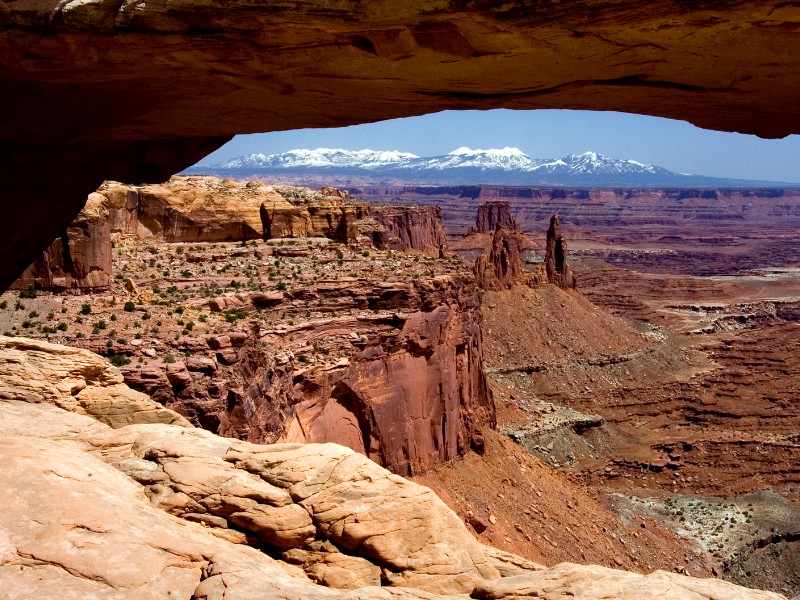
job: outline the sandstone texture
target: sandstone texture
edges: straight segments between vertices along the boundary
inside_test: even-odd
[[[658,572],[645,576],[595,567],[564,564],[548,569],[481,545],[470,535],[459,518],[428,489],[393,475],[354,451],[330,444],[283,444],[264,446],[218,437],[206,431],[162,423],[134,423],[115,429],[88,416],[66,411],[50,401],[31,403],[22,389],[0,399],[0,445],[3,511],[0,515],[0,582],[8,598],[53,597],[134,598],[219,598],[268,599],[313,598],[350,599],[560,598],[566,594],[581,598],[781,599],[777,594],[749,590],[726,583]],[[58,347],[35,346],[31,360],[69,364]],[[129,398],[110,395],[110,404],[122,413]],[[42,370],[38,386],[55,385]],[[10,361],[2,361],[0,372],[5,373]],[[74,367],[81,371],[85,356]]]
[[[139,237],[155,237],[169,242],[188,241],[232,241],[258,239],[262,236],[260,209],[263,203],[284,203],[282,197],[271,188],[264,186],[249,187],[243,183],[208,177],[175,177],[162,184],[135,186],[112,182],[102,185],[96,193],[106,197],[109,208],[109,220],[112,233],[135,235]]]
[[[173,411],[165,409],[145,394],[130,389],[124,382],[121,373],[105,359],[89,351],[26,338],[0,337],[0,398],[40,404],[49,404],[71,412],[90,416],[107,425],[116,428],[135,423],[162,423],[188,426],[189,422]]]
[[[92,193],[74,221],[70,225],[13,284],[12,289],[24,289],[32,287],[38,290],[75,293],[101,291],[109,288],[112,276],[112,259],[108,201],[103,195]]]
[[[792,98],[800,77],[794,39],[798,8],[774,0],[710,2],[619,3],[608,0],[530,4],[521,0],[503,3],[406,2],[401,6],[384,0],[366,7],[322,1],[262,6],[241,0],[212,5],[195,2],[146,3],[88,0],[64,3],[10,2],[0,8],[0,70],[3,74],[2,156],[15,156],[4,163],[3,215],[0,284],[7,287],[74,218],[85,198],[104,178],[125,181],[161,181],[210,152],[236,133],[345,125],[452,109],[559,108],[627,111],[687,120],[702,127],[779,137],[800,131],[800,115]],[[44,180],[52,183],[31,202],[30,186]]]
[[[221,434],[257,442],[335,442],[361,452],[392,471],[405,475],[422,471],[466,453],[482,428],[494,425],[494,408],[483,371],[478,290],[468,272],[425,280],[380,282],[354,281],[343,283],[324,282],[281,292],[229,295],[209,300],[211,310],[239,311],[261,322],[274,319],[288,309],[299,315],[309,311],[320,316],[301,324],[276,328],[240,329],[231,333],[189,338],[180,346],[193,354],[191,359],[164,366],[158,359],[146,358],[146,366],[122,367],[127,384],[149,394],[203,426]]]
[[[516,230],[506,230],[497,225],[488,254],[481,254],[476,260],[474,269],[478,283],[482,289],[494,291],[509,288],[516,283],[524,283],[535,286],[545,283],[545,279],[539,269],[531,273],[525,270],[524,259],[524,250],[527,240],[525,235]]]

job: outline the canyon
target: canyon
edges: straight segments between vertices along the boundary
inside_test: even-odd
[[[0,388],[13,405],[21,396],[119,428],[140,423],[165,423],[199,432],[189,444],[257,444],[251,448],[308,448],[320,465],[345,455],[314,450],[316,443],[338,443],[375,464],[431,488],[446,504],[453,526],[484,545],[480,552],[499,574],[499,587],[478,582],[495,578],[494,571],[431,576],[424,559],[416,572],[397,570],[398,560],[356,550],[321,523],[315,531],[295,507],[288,522],[271,508],[239,499],[219,507],[192,491],[216,483],[172,478],[176,468],[159,458],[165,478],[132,457],[113,459],[111,465],[136,481],[155,508],[216,530],[215,537],[253,547],[266,544],[283,569],[334,589],[351,580],[365,595],[370,584],[405,595],[401,588],[494,597],[544,592],[529,582],[539,563],[589,563],[646,574],[658,568],[704,578],[714,573],[742,585],[795,594],[797,496],[794,394],[792,277],[753,273],[721,278],[630,271],[605,261],[595,250],[610,244],[633,252],[645,230],[625,238],[626,224],[608,220],[596,207],[577,227],[569,210],[525,232],[522,200],[492,199],[474,212],[470,226],[448,223],[449,206],[371,204],[350,192],[180,176],[161,186],[104,185],[92,198],[102,200],[113,266],[108,289],[77,288],[12,292],[3,298],[0,322],[8,349]],[[114,363],[119,372],[106,365],[104,390],[68,378],[60,384],[47,354]],[[600,585],[605,572],[576,570],[564,578]],[[737,240],[739,220],[723,221],[718,233]],[[674,242],[685,232],[662,222],[662,238]],[[65,343],[85,350],[64,350],[23,336]],[[732,599],[743,588],[708,591]],[[294,237],[264,235],[273,224]],[[18,365],[36,363],[36,373],[20,374]],[[216,224],[211,241],[198,221]],[[782,387],[765,394],[762,390],[779,376]],[[444,225],[469,235],[443,237]],[[628,584],[614,579],[615,593],[624,594]],[[228,199],[225,204],[204,201],[216,193]],[[558,581],[561,566],[545,578]],[[187,461],[168,449],[169,460]],[[649,579],[642,589],[661,590]]]
[[[474,298],[474,256],[464,265],[437,239],[431,260],[422,254],[397,256],[372,245],[383,233],[328,251],[330,237],[264,238],[260,202],[255,238],[242,241],[165,242],[121,233],[112,248],[112,273],[107,291],[104,228],[70,225],[104,180],[162,182],[241,132],[331,127],[456,108],[574,108],[620,110],[682,119],[709,128],[779,137],[798,132],[797,6],[775,2],[285,3],[6,2],[0,7],[0,288],[7,289],[50,246],[26,285],[2,298],[2,511],[0,578],[12,597],[572,597],[781,598],[718,580],[698,579],[715,572],[742,584],[796,594],[794,363],[783,364],[796,332],[796,224],[793,191],[722,193],[723,203],[700,192],[646,192],[620,206],[613,190],[608,204],[544,192],[560,205],[524,201],[533,216],[514,214],[523,231],[507,239],[501,229],[484,236],[495,256],[482,273],[518,273],[496,270],[511,258],[543,259],[536,247],[515,252],[511,240],[539,239],[556,211],[579,290],[505,283],[479,293],[484,370],[495,416],[449,390],[384,459],[401,470],[452,454],[451,426],[467,433],[454,443],[462,458],[417,474],[451,502],[383,469],[366,456],[329,444],[259,446],[186,425],[219,427],[226,421],[213,386],[205,384],[213,416],[182,416],[134,391],[96,356],[17,334],[90,345],[121,367],[158,357],[173,395],[227,360],[234,370],[262,330],[283,340],[290,351],[299,321],[326,316],[323,301],[296,315],[281,308],[262,322],[250,316],[261,307],[294,305],[293,288],[308,287],[310,267],[293,259],[303,241],[310,254],[320,250],[338,297],[359,306],[381,297],[379,282],[413,282],[414,292],[434,304],[413,304],[409,321],[379,322],[332,357],[389,371],[382,353],[397,348],[401,364],[420,364],[439,334],[477,350],[475,331],[454,319]],[[439,353],[425,377],[430,386],[454,380],[436,373],[452,356]],[[445,225],[466,209],[465,228],[474,222],[474,206],[441,210]],[[297,351],[322,369],[331,364],[311,344]],[[163,214],[168,233],[174,224],[191,231],[193,219]],[[746,478],[735,487],[733,472],[764,467],[766,476]],[[231,412],[246,405],[246,391],[229,388]],[[274,356],[291,367],[293,385],[303,384],[293,356]],[[74,293],[54,296],[36,291],[36,282]],[[665,423],[652,407],[660,399],[673,418]],[[478,365],[456,351],[462,374]],[[388,216],[382,228],[408,246]],[[355,390],[364,407],[382,395]],[[548,569],[531,562],[533,553],[550,563],[571,560]],[[270,363],[255,363],[253,373],[275,373]],[[299,222],[308,227],[313,211],[299,208]],[[454,377],[461,391],[475,375]],[[595,211],[609,220],[576,220]]]

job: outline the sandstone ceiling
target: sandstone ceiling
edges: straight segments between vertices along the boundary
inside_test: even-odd
[[[684,119],[702,127],[776,137],[800,132],[800,54],[797,50],[800,2],[709,0],[403,0],[9,0],[1,0],[0,5],[0,165],[0,253],[0,287],[5,287],[74,217],[87,196],[104,178],[138,182],[159,180],[192,163],[237,133],[343,125],[452,109],[563,108],[624,111]]]

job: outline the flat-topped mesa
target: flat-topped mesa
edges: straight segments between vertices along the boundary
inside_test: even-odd
[[[510,205],[508,201],[489,201],[479,206],[475,225],[470,228],[468,235],[479,233],[491,233],[495,231],[497,227],[512,231],[520,230],[520,228],[510,211]]]
[[[99,194],[93,193],[88,198],[86,204],[72,223],[23,273],[12,285],[12,289],[26,289],[31,287],[44,291],[82,293],[108,290],[112,279],[112,261],[111,230],[109,220],[109,206],[107,198]]]
[[[134,235],[144,238],[152,237],[169,242],[207,242],[253,240],[261,237],[261,220],[259,216],[259,208],[263,202],[280,199],[279,195],[270,187],[258,185],[254,186],[229,179],[221,179],[210,177],[180,177],[176,176],[161,184],[147,185],[131,185],[114,182],[106,182],[96,191],[108,199],[112,234]]]
[[[550,224],[547,233],[546,244],[545,265],[548,281],[562,288],[576,288],[576,278],[569,266],[567,260],[567,244],[562,236],[559,217],[557,214],[553,214],[550,220]]]

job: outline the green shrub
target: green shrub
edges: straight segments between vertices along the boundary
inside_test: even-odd
[[[126,312],[133,312],[135,309],[135,303],[132,301],[127,301],[124,305],[123,310]]]
[[[33,299],[37,297],[37,292],[33,285],[31,285],[27,288],[19,291],[19,298],[28,299]]]
[[[176,362],[175,358],[173,355],[169,354],[164,357],[164,362],[168,364],[172,364]]]
[[[80,313],[83,315],[87,315],[91,313],[92,311],[91,306],[87,303],[83,303],[81,306]]]
[[[68,328],[68,327],[67,323],[63,322],[59,322],[56,327],[57,330],[60,331],[66,332]]]
[[[121,355],[112,354],[108,358],[112,365],[119,367],[127,365],[131,363],[131,361],[127,356]]]

